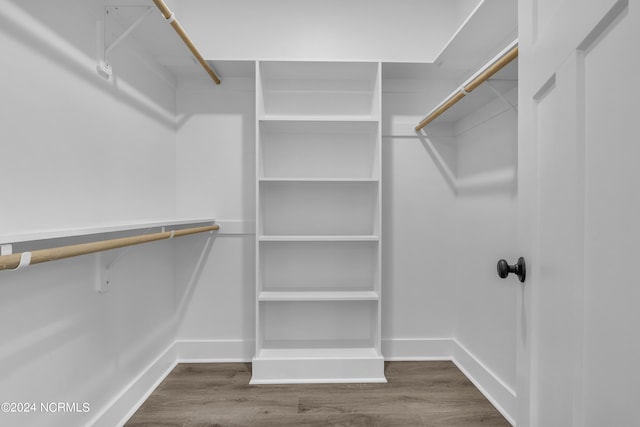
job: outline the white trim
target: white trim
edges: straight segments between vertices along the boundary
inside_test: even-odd
[[[515,426],[515,415],[517,407],[517,400],[515,391],[505,383],[487,367],[472,353],[454,338],[454,353],[451,359],[462,372],[490,402],[507,420],[511,425]]]
[[[477,4],[469,15],[465,19],[460,25],[455,32],[449,39],[431,62],[436,63],[441,60],[443,54],[452,43],[455,39],[459,37],[463,30],[468,25],[470,21],[477,17],[478,13],[483,6],[486,1],[482,0]]]
[[[365,353],[376,353],[375,347],[364,349],[345,349],[338,355],[325,357],[303,356],[309,350],[293,351],[293,354],[288,351],[273,350],[273,355],[265,356],[264,352],[272,352],[263,348],[257,357],[253,358],[251,384],[338,383],[342,382],[387,383],[384,373],[384,359],[380,356],[366,356]],[[331,354],[330,350],[325,349],[319,352]]]
[[[461,343],[454,338],[411,338],[407,339],[382,339],[382,352],[386,361],[428,361],[451,360],[460,370],[489,401],[511,424],[515,426],[515,415],[517,407],[517,400],[515,391],[506,384]]]
[[[294,384],[339,384],[354,383],[358,384],[369,383],[386,383],[387,381],[383,378],[376,378],[346,378],[328,379],[324,378],[318,379],[288,379],[268,380],[270,379],[262,380],[251,380],[251,385],[271,385]]]
[[[107,427],[120,426],[124,425],[135,412],[177,365],[175,343],[172,343],[168,348],[161,352],[159,356],[146,367],[139,375],[123,388],[121,392],[110,401],[86,426],[98,427],[103,426]]]

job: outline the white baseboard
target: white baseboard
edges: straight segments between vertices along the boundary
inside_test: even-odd
[[[517,400],[515,391],[508,386],[465,347],[455,339],[453,339],[455,345],[452,360],[456,365],[465,375],[492,404],[507,420],[510,424],[515,426],[515,417],[517,406]]]
[[[166,349],[144,370],[134,379],[113,399],[106,405],[104,409],[89,422],[88,426],[97,427],[107,427],[120,426],[124,425],[135,412],[164,379],[177,365],[175,342]]]
[[[255,342],[251,340],[181,340],[175,342],[157,357],[138,377],[133,380],[88,425],[111,427],[115,425],[121,426],[125,423],[178,363],[200,363],[251,362],[255,351]],[[515,425],[515,414],[517,403],[515,392],[502,381],[463,345],[455,339],[440,338],[442,339],[382,339],[382,349],[385,361],[412,361],[451,360],[463,373],[512,425]]]
[[[386,361],[422,361],[451,360],[505,418],[513,425],[515,425],[515,415],[517,404],[515,392],[502,381],[463,345],[455,339],[441,338],[443,339],[382,339],[382,352]]]

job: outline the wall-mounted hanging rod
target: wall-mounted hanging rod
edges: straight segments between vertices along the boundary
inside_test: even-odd
[[[213,70],[208,64],[199,52],[191,40],[175,17],[175,16],[168,7],[163,0],[153,0],[154,3],[161,12],[164,17],[170,24],[180,37],[201,65],[213,80],[216,84],[220,84],[220,80]]]
[[[463,97],[471,92],[507,65],[518,56],[518,47],[517,44],[509,50],[495,61],[489,65],[472,79],[438,106],[424,119],[415,127],[416,132],[422,129],[462,99]]]
[[[218,230],[220,225],[214,224],[213,225],[190,228],[128,237],[102,241],[98,241],[86,243],[33,251],[0,256],[0,270],[15,269],[24,267],[30,265],[103,251],[155,241],[204,232]]]

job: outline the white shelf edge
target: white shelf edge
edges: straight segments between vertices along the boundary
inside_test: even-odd
[[[258,121],[265,122],[280,122],[284,121],[295,122],[378,122],[380,121],[377,115],[279,115],[267,114],[258,116]]]
[[[379,241],[379,236],[375,235],[262,235],[258,237],[260,242],[302,242],[306,241],[313,242],[315,241],[320,242],[359,242],[357,241],[375,242]]]
[[[271,301],[275,302],[298,301],[379,301],[379,294],[374,291],[263,291],[258,295],[258,300],[262,302],[267,302]]]
[[[354,94],[363,95],[373,95],[373,91],[368,89],[346,89],[338,87],[330,88],[313,88],[307,87],[285,88],[277,87],[279,88],[271,88],[263,89],[263,93],[282,94],[287,94],[291,93],[298,94],[306,94],[310,95],[319,94],[323,95],[326,94],[350,95]],[[282,78],[278,79],[267,79],[271,82],[282,81],[290,81],[290,78]],[[348,80],[337,79],[336,81],[345,84]],[[309,80],[309,82],[313,82],[313,80]],[[364,79],[362,82],[365,83]]]
[[[378,178],[311,178],[289,177],[263,177],[259,178],[259,182],[290,182],[294,183],[299,182],[314,182],[321,183],[325,182],[330,183],[372,183],[379,182]]]
[[[191,218],[189,219],[156,219],[148,221],[136,222],[123,222],[87,227],[53,229],[37,231],[30,231],[0,236],[0,243],[15,243],[62,238],[69,237],[75,237],[95,234],[108,233],[151,228],[178,226],[194,224],[215,223],[215,219],[211,218]]]
[[[337,378],[289,378],[267,379],[256,379],[254,374],[251,379],[249,384],[254,385],[263,385],[304,384],[353,384],[376,383],[387,383],[386,378],[382,377],[369,377],[347,378],[343,377]]]
[[[261,348],[255,358],[265,360],[272,359],[358,359],[363,358],[370,359],[382,358],[381,353],[374,347],[353,347],[305,348],[295,348]]]

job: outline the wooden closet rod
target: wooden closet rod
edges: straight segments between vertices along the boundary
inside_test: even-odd
[[[213,80],[216,84],[220,84],[220,80],[213,70],[204,59],[195,46],[178,21],[163,0],[153,0],[154,3],[161,12],[164,18],[168,20],[170,24],[180,37],[201,65]]]
[[[414,128],[419,131],[434,120],[459,101],[466,95],[471,92],[507,65],[518,56],[518,47],[517,45],[494,62],[478,75],[454,94],[449,97],[434,110]]]
[[[220,225],[214,224],[213,225],[190,228],[128,237],[102,241],[98,241],[86,243],[33,251],[29,252],[0,256],[0,270],[14,269],[19,266],[24,254],[30,254],[30,261],[28,265],[35,264],[98,252],[160,240],[204,232],[218,230]]]

